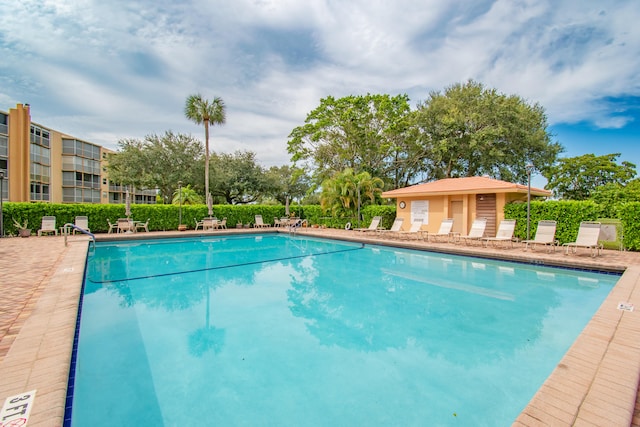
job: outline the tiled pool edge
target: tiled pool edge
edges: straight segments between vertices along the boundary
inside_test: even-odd
[[[78,241],[65,248],[66,253],[39,298],[32,313],[25,322],[7,354],[0,365],[0,394],[3,398],[36,389],[36,396],[28,423],[29,427],[44,426],[62,426],[64,415],[69,367],[71,358],[76,316],[87,253],[88,241]]]
[[[619,302],[628,302],[640,307],[640,266],[631,266],[625,272],[599,309],[558,365],[516,420],[513,426],[567,425],[630,426],[633,417],[640,374],[640,342],[637,338],[640,328],[640,311],[628,312],[617,308]]]

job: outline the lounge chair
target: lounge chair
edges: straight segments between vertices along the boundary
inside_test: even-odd
[[[145,232],[149,232],[148,226],[150,219],[149,217],[146,222],[136,222],[135,225],[135,231],[144,230]]]
[[[43,216],[42,219],[40,231],[39,229],[37,233],[39,237],[40,236],[44,233],[53,233],[57,236],[58,235],[58,231],[56,227],[56,217],[54,216]]]
[[[135,228],[132,220],[131,220],[127,218],[119,218],[117,221],[117,233],[135,232]]]
[[[378,231],[380,222],[381,222],[382,218],[381,216],[374,216],[368,228],[355,228],[354,231],[366,232],[369,231]]]
[[[534,239],[530,240],[524,240],[525,246],[524,250],[526,251],[530,245],[533,250],[537,244],[544,245],[549,247],[548,252],[550,252],[552,248],[555,251],[558,242],[555,238],[556,229],[557,221],[549,220],[543,220],[539,221]]]
[[[410,238],[414,236],[417,240],[418,239],[422,233],[421,228],[423,224],[423,219],[419,219],[414,221],[411,225],[410,229],[406,231],[402,231],[402,230],[397,233],[398,237],[401,238],[405,237]]]
[[[576,253],[578,247],[581,247],[590,249],[592,258],[599,255],[603,245],[598,242],[600,234],[601,224],[600,222],[583,221],[580,225],[577,237],[575,242],[565,243],[566,248],[565,255],[568,255],[571,247],[573,253]]]
[[[439,230],[435,233],[427,233],[426,239],[427,243],[432,236],[436,242],[442,238],[446,238],[447,241],[449,241],[451,237],[451,233],[453,225],[453,219],[449,218],[450,219],[443,219],[440,225]]]
[[[88,224],[88,217],[86,216],[76,216],[74,221],[74,225],[78,228],[87,232],[91,232],[90,231]],[[77,232],[75,231],[81,232],[74,228],[72,232],[73,235]]]
[[[494,247],[497,242],[507,242],[511,244],[511,247],[513,247],[513,240],[516,223],[516,220],[506,219],[501,221],[499,226],[495,237],[488,237],[481,239],[488,248],[489,242],[493,242]]]
[[[255,215],[255,223],[254,227],[257,228],[261,228],[270,227],[270,225],[263,222],[263,220],[262,215]]]
[[[486,222],[487,222],[486,218],[476,218],[472,224],[471,229],[467,235],[463,235],[459,236],[459,239],[464,241],[465,245],[470,243],[472,241],[477,241],[481,242],[481,240],[484,236],[484,234],[486,227]]]
[[[397,233],[401,230],[404,218],[395,218],[394,222],[389,230],[379,230],[381,234],[386,235],[390,236],[388,237],[393,237],[393,235]]]

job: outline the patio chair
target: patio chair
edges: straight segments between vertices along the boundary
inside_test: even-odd
[[[578,247],[590,249],[592,258],[599,255],[602,248],[602,244],[598,242],[600,234],[601,224],[600,222],[583,221],[580,225],[577,237],[575,242],[565,243],[566,248],[565,255],[569,255],[569,250],[572,249],[572,253],[576,253]]]
[[[555,252],[556,247],[559,242],[555,239],[556,227],[557,223],[553,220],[540,220],[538,223],[536,233],[534,239],[524,240],[525,246],[524,250],[526,251],[529,247],[530,244],[532,249],[533,250],[537,244],[544,245],[549,247],[548,252],[551,252],[551,248]]]
[[[117,221],[117,233],[120,233],[135,232],[135,228],[133,222],[133,221],[128,218],[119,218]]]
[[[377,231],[379,227],[380,221],[381,223],[382,217],[380,216],[374,216],[368,228],[356,228],[353,230],[362,232],[373,231]]]
[[[414,221],[411,225],[410,229],[406,231],[399,231],[397,234],[399,238],[411,238],[415,236],[416,239],[418,239],[422,233],[421,228],[423,224],[423,219],[419,219]]]
[[[255,223],[254,227],[257,228],[263,228],[270,227],[270,225],[263,222],[263,220],[262,215],[255,215]]]
[[[86,232],[90,232],[90,230],[88,224],[88,217],[86,216],[76,216],[74,220],[74,225],[80,229],[86,231]],[[81,232],[74,228],[72,232],[73,235],[77,232],[75,231]]]
[[[117,222],[115,223],[111,223],[109,218],[107,220],[109,227],[108,234],[111,234],[115,229],[117,233]]]
[[[281,227],[282,225],[282,223],[280,219],[276,217],[274,217],[274,227]]]
[[[497,232],[495,237],[486,237],[481,239],[487,248],[489,243],[489,242],[493,242],[494,247],[497,242],[501,242],[510,243],[513,248],[513,240],[516,223],[516,220],[506,219],[501,221]]]
[[[394,222],[389,230],[379,230],[380,233],[387,236],[391,237],[401,231],[402,226],[404,218],[395,218]]]
[[[43,216],[42,218],[40,231],[39,229],[37,233],[39,237],[40,236],[44,233],[53,233],[57,236],[58,235],[58,231],[56,227],[56,217],[54,216]]]
[[[194,218],[194,221],[196,225],[195,226],[195,230],[199,230],[198,229],[203,227],[203,220],[199,221]]]
[[[426,240],[428,242],[430,237],[434,237],[434,242],[439,240],[442,238],[446,238],[447,241],[449,241],[451,237],[451,233],[453,225],[453,219],[449,218],[447,219],[443,219],[440,225],[439,230],[435,233],[427,233]]]
[[[223,219],[217,223],[216,228],[225,229],[227,229],[227,224],[226,226],[227,218],[225,217],[223,217]]]
[[[149,232],[148,226],[150,219],[149,217],[144,223],[142,222],[136,222],[135,225],[135,230],[136,232],[139,230],[144,230],[145,232]]]
[[[484,236],[484,234],[486,227],[486,222],[487,222],[486,218],[476,218],[473,222],[470,230],[468,234],[459,236],[459,239],[464,240],[465,245],[471,243],[469,242],[476,241],[481,242],[481,240]]]

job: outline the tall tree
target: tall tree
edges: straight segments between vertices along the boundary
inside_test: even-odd
[[[501,94],[474,81],[469,81],[465,84],[455,84],[445,89],[444,93],[432,92],[413,114],[422,150],[420,157],[423,161],[427,179],[436,179],[452,177],[486,175],[509,181],[527,182],[526,164],[532,163],[539,171],[552,164],[563,149],[560,145],[551,141],[550,135],[547,131],[547,121],[543,108],[537,104],[530,105],[518,96]]]
[[[303,198],[310,188],[309,177],[302,169],[292,167],[287,164],[282,166],[273,166],[266,171],[265,176],[269,187],[268,192],[271,196],[282,204],[286,204],[288,197],[290,201],[296,198],[298,201]]]
[[[413,135],[407,132],[407,120],[411,114],[407,96],[371,95],[362,96],[349,96],[338,99],[330,96],[321,100],[319,106],[308,114],[304,125],[295,128],[289,135],[288,148],[295,166],[299,165],[313,171],[317,185],[335,173],[348,168],[352,169],[357,173],[364,171],[368,172],[373,176],[381,177],[391,186],[398,184],[399,177],[411,178],[409,163],[400,160],[398,153],[403,151],[407,146],[406,141]]]
[[[125,139],[118,141],[119,151],[108,156],[107,168],[109,179],[113,182],[128,185],[132,185],[140,189],[158,189],[165,203],[169,203],[179,180],[189,183],[196,170],[201,170],[201,160],[203,148],[201,142],[191,136],[168,131],[163,135],[148,134],[144,140],[130,139]]]
[[[626,161],[621,164],[615,163],[620,153],[609,154],[596,157],[593,153],[575,157],[559,159],[556,164],[543,170],[542,174],[548,181],[546,188],[552,190],[555,196],[563,199],[582,200],[588,199],[596,188],[610,184],[625,185],[636,176],[636,165]]]
[[[205,195],[209,193],[209,162],[210,158],[209,141],[209,125],[224,124],[226,120],[226,116],[225,105],[223,101],[220,97],[216,97],[211,101],[205,99],[199,94],[187,96],[185,108],[185,116],[190,120],[198,124],[204,124],[205,130]]]
[[[233,204],[242,204],[256,202],[267,190],[267,184],[262,167],[256,163],[255,153],[248,151],[237,151],[232,154],[225,153],[212,156],[212,161],[215,165],[216,173],[212,180],[212,195],[223,199],[226,203]]]

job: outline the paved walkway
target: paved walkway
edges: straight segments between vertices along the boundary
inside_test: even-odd
[[[550,253],[542,250],[524,252],[521,246],[502,248],[485,247],[457,244],[388,239],[376,233],[308,228],[298,233],[381,244],[387,244],[459,254],[506,259],[528,262],[626,272],[579,338],[514,424],[519,426],[564,425],[640,426],[640,415],[635,411],[640,367],[640,313],[617,310],[619,301],[629,302],[640,308],[640,253],[611,251],[604,251],[600,257],[592,258],[585,249],[567,257],[561,249]],[[60,426],[63,422],[67,381],[80,291],[88,242],[85,236],[69,237],[67,246],[62,236],[35,237],[0,239],[0,290],[2,297],[0,304],[0,403],[9,396],[36,389],[37,394],[28,426]],[[206,233],[191,232],[139,233],[125,238],[180,237],[201,235]],[[123,238],[116,235],[101,235],[99,239]],[[230,233],[249,232],[253,230],[229,230]]]

